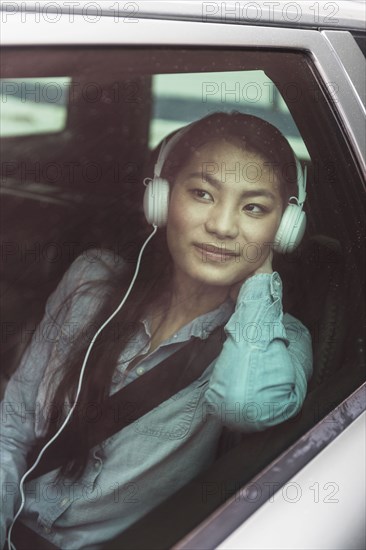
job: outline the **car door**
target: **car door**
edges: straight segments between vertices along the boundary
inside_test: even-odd
[[[6,62],[4,72],[5,98],[23,100],[22,90],[14,94],[14,86],[43,78],[67,80],[69,103],[73,89],[77,98],[62,128],[42,136],[3,136],[2,145],[8,163],[2,180],[14,217],[4,226],[6,259],[12,258],[11,268],[5,263],[3,280],[18,283],[27,265],[21,254],[26,235],[42,236],[41,250],[52,249],[51,243],[75,242],[78,253],[95,244],[118,250],[135,261],[140,237],[146,230],[142,215],[143,178],[152,173],[149,155],[165,135],[211,111],[238,111],[256,114],[277,125],[288,138],[308,173],[306,210],[308,223],[303,245],[296,253],[277,259],[277,268],[284,280],[286,310],[303,320],[313,334],[315,370],[307,399],[299,416],[261,434],[247,435],[233,442],[226,437],[211,468],[108,544],[108,548],[188,547],[215,547],[272,495],[266,490],[258,497],[258,479],[281,488],[304,463],[299,458],[311,437],[315,437],[341,405],[364,383],[364,238],[365,216],[362,202],[365,182],[364,83],[362,77],[365,61],[355,39],[345,29],[320,31],[310,24],[304,29],[275,24],[268,20],[261,24],[219,15],[204,18],[186,8],[181,15],[164,12],[164,7],[134,10],[134,4],[118,13],[96,10],[90,12],[76,11],[71,22],[69,12],[49,14],[22,26],[21,12],[13,14],[3,41]],[[51,161],[62,167],[61,174],[74,162],[82,173],[63,193],[50,193],[50,174],[46,175],[34,201],[34,175],[29,168],[35,157],[43,169]],[[34,282],[31,303],[44,300],[48,284],[53,285],[70,259],[63,253],[54,274],[42,273],[43,287]],[[14,337],[16,350],[24,320],[22,304],[15,312],[8,289],[4,295],[10,302],[6,338]],[[340,429],[362,413],[359,398],[335,420]],[[114,170],[107,172],[116,163],[122,162],[122,176],[114,180]],[[40,204],[46,202],[51,221],[40,214]],[[105,176],[98,179],[89,165],[95,163]],[[336,430],[322,440],[325,446],[340,432]],[[67,205],[50,201],[54,196],[61,200],[66,196]],[[277,462],[282,453],[287,453],[285,462]],[[80,185],[86,165],[90,170]],[[61,177],[55,187],[63,187]],[[23,178],[22,165],[28,169]],[[27,201],[18,207],[18,200]]]

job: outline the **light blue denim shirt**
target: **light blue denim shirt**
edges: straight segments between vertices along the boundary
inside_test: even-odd
[[[139,419],[91,450],[89,462],[81,478],[75,482],[65,479],[55,482],[57,470],[25,484],[26,503],[20,520],[61,549],[96,549],[129,526],[211,464],[215,457],[217,445],[223,424],[242,432],[256,431],[281,422],[296,414],[301,408],[312,371],[312,352],[309,332],[298,320],[282,311],[282,282],[277,272],[270,274],[257,274],[248,279],[240,289],[236,304],[229,299],[216,309],[193,320],[130,369],[129,364],[136,355],[149,352],[150,330],[149,318],[143,319],[121,355],[113,377],[111,394],[167,358],[194,335],[204,339],[217,326],[225,324],[226,340],[220,354],[196,381]],[[75,294],[70,307],[57,312],[64,298],[82,282],[109,278],[110,272],[100,258],[113,269],[125,269],[123,261],[108,251],[95,250],[77,258],[47,302],[45,316],[37,329],[17,371],[9,383],[2,405],[1,448],[2,490],[2,545],[6,531],[20,504],[18,484],[25,471],[27,452],[45,431],[52,398],[46,390],[49,379],[56,387],[60,374],[60,364],[67,353],[72,331],[85,329],[96,309],[103,303],[104,293],[101,289]]]

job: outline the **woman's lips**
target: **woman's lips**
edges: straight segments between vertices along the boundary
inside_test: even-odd
[[[209,244],[194,244],[195,248],[197,249],[200,254],[203,261],[208,260],[220,261],[222,262],[234,258],[239,259],[239,254],[234,251],[227,250],[224,246],[219,248]]]

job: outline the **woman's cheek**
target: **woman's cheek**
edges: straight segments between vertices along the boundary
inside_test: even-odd
[[[249,226],[240,244],[241,258],[247,263],[251,264],[254,269],[260,266],[267,257],[274,242],[274,240],[278,226],[278,221],[276,220],[264,227],[263,226],[257,227],[254,225]]]
[[[184,193],[178,193],[173,195],[168,214],[168,223],[175,229],[185,233],[195,226],[202,218],[202,214],[196,204],[194,204]]]

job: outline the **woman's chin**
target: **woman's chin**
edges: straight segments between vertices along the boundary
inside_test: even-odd
[[[239,273],[233,273],[230,269],[226,269],[221,266],[206,263],[206,264],[198,269],[192,269],[188,274],[193,283],[195,282],[204,285],[221,288],[223,287],[228,288],[245,278],[245,274]]]

